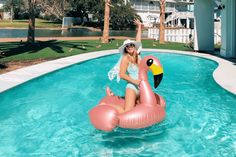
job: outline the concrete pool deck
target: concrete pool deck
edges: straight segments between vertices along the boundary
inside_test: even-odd
[[[53,71],[84,61],[95,58],[104,56],[118,53],[118,50],[106,50],[102,51],[99,51],[82,54],[77,55],[63,58],[55,60],[45,62],[30,66],[19,69],[6,73],[0,75],[0,93],[12,88],[23,83]],[[160,52],[165,53],[171,53],[188,55],[193,56],[200,57],[208,59],[215,61],[219,64],[218,66],[213,73],[213,76],[216,82],[223,88],[232,93],[236,95],[236,64],[232,62],[226,60],[219,57],[204,53],[192,52],[181,51],[173,50],[151,49],[143,49],[142,51]]]

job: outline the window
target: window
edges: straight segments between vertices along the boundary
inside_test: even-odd
[[[153,1],[150,1],[149,4],[149,10],[154,10],[155,6]]]

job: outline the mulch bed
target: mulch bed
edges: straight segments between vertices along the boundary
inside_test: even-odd
[[[21,68],[36,64],[41,63],[46,61],[48,60],[42,59],[37,59],[39,60],[27,61],[19,61],[9,62],[5,64],[0,64],[0,74],[1,74],[15,70]]]

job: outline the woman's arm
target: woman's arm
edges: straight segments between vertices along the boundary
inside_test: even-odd
[[[135,80],[128,76],[126,73],[128,66],[129,62],[127,57],[125,55],[122,59],[120,66],[120,73],[119,71],[120,78],[121,78],[127,81],[136,85],[139,85],[140,84],[140,80]]]
[[[135,19],[134,22],[135,23],[137,28],[136,41],[141,42],[141,38],[142,28],[142,23],[137,19]]]
[[[138,55],[138,65],[139,65],[142,59],[140,55]]]

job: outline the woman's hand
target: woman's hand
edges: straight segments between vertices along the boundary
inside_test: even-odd
[[[134,22],[135,23],[137,28],[136,41],[141,42],[141,33],[143,24],[141,23],[139,19],[135,19]]]
[[[134,22],[137,26],[142,26],[143,25],[140,21],[139,19],[135,19]]]
[[[141,80],[135,80],[134,83],[135,85],[139,86],[141,82]]]

